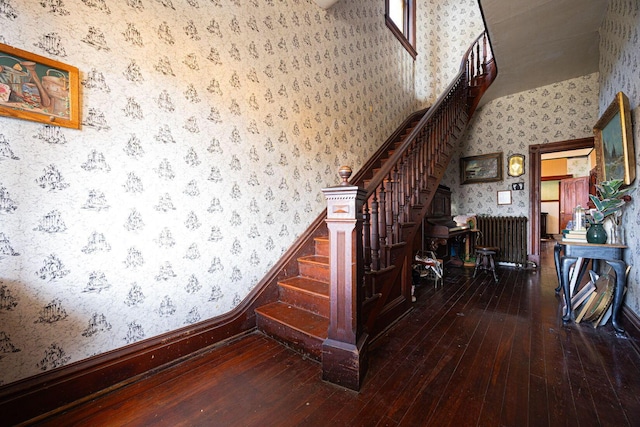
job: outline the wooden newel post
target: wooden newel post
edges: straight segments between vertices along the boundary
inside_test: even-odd
[[[322,363],[324,380],[355,390],[359,390],[367,365],[367,349],[368,335],[363,330],[360,314],[361,298],[360,282],[364,276],[362,231],[362,208],[367,193],[361,188],[349,185],[348,180],[351,174],[351,168],[342,166],[339,173],[343,180],[341,185],[322,190],[327,200],[327,223],[330,245],[330,322],[327,339],[323,343]]]

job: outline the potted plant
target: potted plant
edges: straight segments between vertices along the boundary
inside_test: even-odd
[[[607,242],[607,233],[603,226],[604,220],[613,215],[612,220],[614,230],[621,225],[622,209],[627,202],[631,201],[631,196],[628,194],[631,188],[621,188],[623,181],[622,179],[614,179],[596,184],[597,196],[591,194],[589,197],[595,208],[590,210],[591,217],[589,230],[587,232],[587,241],[590,243],[598,243],[602,244]],[[617,230],[617,241],[621,238],[619,230]],[[623,243],[619,241],[617,243]]]

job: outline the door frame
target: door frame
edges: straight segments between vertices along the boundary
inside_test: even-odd
[[[530,190],[530,210],[529,233],[529,260],[539,265],[540,263],[540,231],[541,193],[540,189],[541,175],[541,155],[561,151],[567,151],[594,147],[594,137],[532,145],[529,146],[529,159],[530,181],[529,186]]]

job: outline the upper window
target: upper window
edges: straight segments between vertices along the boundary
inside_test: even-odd
[[[415,60],[417,54],[415,47],[416,33],[415,29],[416,15],[416,11],[415,6],[416,0],[385,0],[386,5],[385,14],[385,18],[386,24]]]

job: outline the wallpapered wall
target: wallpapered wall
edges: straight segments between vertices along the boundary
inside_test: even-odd
[[[416,95],[423,108],[433,104],[451,82],[459,70],[462,57],[471,44],[484,30],[484,25],[477,0],[428,0],[428,2],[419,1],[417,12],[418,25],[417,44],[419,48],[419,54],[416,60]]]
[[[0,41],[80,68],[83,130],[64,129],[0,117],[0,385],[222,314],[238,304],[326,205],[320,189],[337,183],[336,170],[345,163],[357,170],[408,114],[416,109],[414,62],[384,25],[384,3],[367,0],[342,1],[326,12],[308,0],[0,0]],[[447,18],[458,22],[451,9],[462,9],[454,1],[431,2],[427,5],[443,8],[430,14],[420,5],[420,18],[430,16],[445,33]],[[460,50],[454,70],[469,42],[455,29],[456,41],[448,47]],[[421,85],[431,85],[428,77],[420,77]]]
[[[462,139],[458,148],[458,155],[453,157],[442,183],[451,186],[453,191],[452,200],[452,210],[457,214],[475,213],[493,215],[528,216],[530,208],[529,195],[528,169],[525,167],[525,175],[518,177],[507,176],[506,160],[510,154],[523,154],[527,157],[529,145],[588,137],[592,135],[592,128],[598,117],[598,73],[585,76],[511,95],[491,101],[476,111],[466,134]],[[459,158],[492,153],[503,152],[503,180],[498,182],[460,185]],[[524,182],[524,191],[512,191],[512,205],[497,205],[497,191],[511,190],[511,183]],[[528,167],[528,156],[524,162]]]
[[[458,148],[461,156],[475,155],[503,151],[505,158],[512,153],[527,153],[529,144],[538,144],[592,136],[594,124],[612,101],[617,91],[623,91],[630,99],[636,159],[636,175],[640,176],[640,73],[638,54],[640,47],[640,6],[636,0],[610,0],[600,31],[600,64],[598,73],[562,82],[501,98],[488,103],[475,114],[470,127]],[[462,214],[470,212],[500,215],[529,215],[530,207],[527,175],[515,179],[505,174],[505,180],[497,183],[460,185],[458,156],[454,156],[442,183],[454,188],[452,206],[455,213]],[[626,262],[632,266],[628,278],[628,290],[624,304],[640,316],[640,271],[636,265],[640,255],[640,218],[639,193],[634,189],[634,200],[625,208],[624,221],[627,249],[625,254]],[[513,192],[513,205],[498,206],[496,202],[496,191],[510,189],[511,182],[525,181],[525,190]],[[632,187],[638,188],[638,177]]]
[[[599,109],[602,114],[620,90],[628,96],[630,102],[636,161],[636,180],[634,184],[633,200],[625,209],[623,220],[626,230],[626,242],[629,247],[625,252],[626,263],[633,266],[628,277],[628,289],[625,302],[636,314],[640,315],[640,270],[638,264],[640,257],[640,194],[637,190],[640,171],[640,72],[638,53],[640,49],[640,4],[634,0],[610,0],[607,11],[600,30],[600,55],[599,68],[600,76]]]

